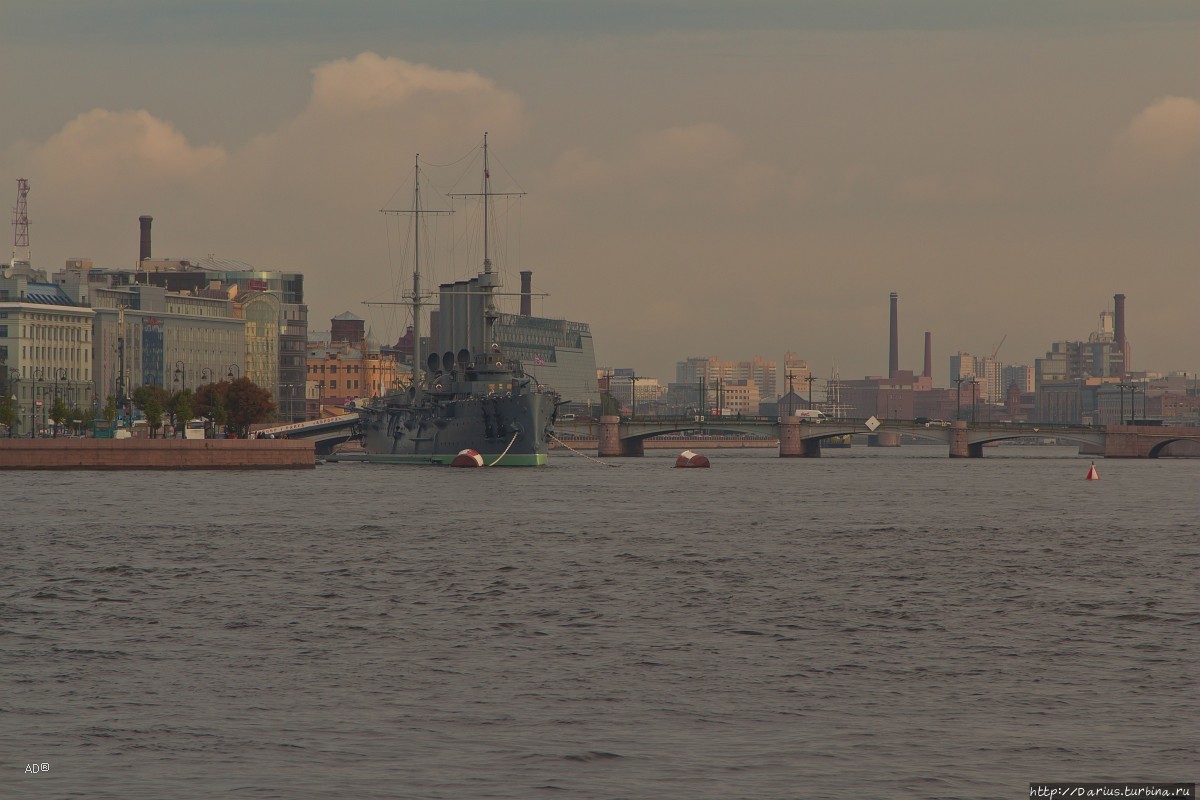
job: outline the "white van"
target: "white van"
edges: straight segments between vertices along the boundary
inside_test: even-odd
[[[804,422],[813,423],[820,423],[831,418],[826,414],[820,410],[806,409],[799,409],[794,411],[794,416]]]
[[[203,419],[195,418],[186,423],[184,431],[184,439],[205,439],[205,422]]]

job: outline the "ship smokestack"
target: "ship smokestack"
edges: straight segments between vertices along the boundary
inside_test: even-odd
[[[924,341],[924,365],[922,375],[927,378],[932,378],[932,357],[931,332],[926,331]]]
[[[1129,368],[1128,343],[1126,338],[1125,319],[1125,294],[1114,294],[1114,338],[1117,349],[1122,353],[1121,376],[1124,378]]]
[[[532,315],[531,288],[532,271],[520,271],[521,287],[520,314],[527,317]]]
[[[151,246],[151,228],[153,217],[148,215],[139,216],[140,228],[140,245],[139,262],[150,260],[152,251]]]
[[[890,295],[890,338],[889,361],[889,379],[894,379],[899,371],[898,350],[898,294],[893,291]]]

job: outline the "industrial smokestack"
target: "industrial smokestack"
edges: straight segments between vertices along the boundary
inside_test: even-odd
[[[924,365],[922,375],[927,378],[932,378],[932,359],[931,332],[926,331],[924,341]]]
[[[890,339],[889,362],[889,379],[894,379],[899,371],[898,350],[898,294],[893,291],[890,295]]]
[[[1128,349],[1128,343],[1126,338],[1125,319],[1125,294],[1114,294],[1114,338],[1117,349],[1122,353],[1121,377],[1124,377],[1129,368]]]
[[[531,305],[531,285],[532,271],[520,271],[521,287],[520,314],[523,316],[531,316],[532,312]]]
[[[140,228],[140,245],[139,262],[145,261],[151,259],[151,228],[153,217],[148,215],[139,216]]]

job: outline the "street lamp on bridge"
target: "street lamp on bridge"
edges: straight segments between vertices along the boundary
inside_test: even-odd
[[[962,383],[968,380],[965,376],[960,376],[953,379],[956,385],[956,420],[961,420],[961,387]]]

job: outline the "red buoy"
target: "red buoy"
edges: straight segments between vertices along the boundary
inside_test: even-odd
[[[706,468],[710,466],[709,459],[705,456],[686,449],[676,458],[675,467],[680,468]]]
[[[1085,479],[1089,480],[1099,480],[1099,476],[1093,461]]]
[[[457,454],[450,464],[453,467],[481,467],[485,464],[482,456],[476,451],[472,449],[464,449]]]

